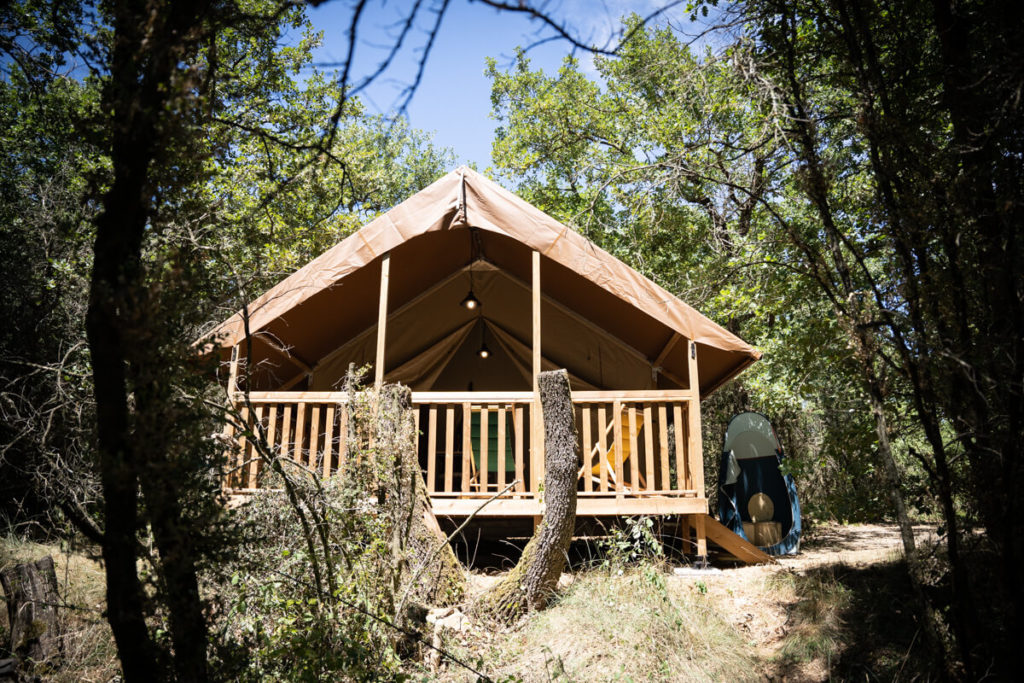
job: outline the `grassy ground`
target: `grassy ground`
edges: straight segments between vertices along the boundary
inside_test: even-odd
[[[716,612],[707,600],[670,593],[662,567],[650,566],[618,572],[600,568],[574,575],[555,605],[527,620],[520,629],[481,632],[450,644],[464,655],[475,655],[484,662],[488,674],[497,679],[581,681],[607,680],[636,681],[666,681],[755,680],[753,662],[740,637]],[[453,670],[447,678],[465,680],[465,674]]]
[[[59,546],[42,544],[26,541],[14,536],[0,537],[0,570],[15,564],[38,560],[46,555],[51,555],[55,562],[59,597],[67,608],[59,610],[63,635],[63,664],[44,678],[54,683],[109,681],[117,675],[119,667],[110,629],[102,615],[105,605],[105,578],[100,564],[81,552],[67,552]],[[9,629],[7,609],[0,609],[0,658],[8,657]]]
[[[595,568],[564,575],[560,596],[552,607],[509,629],[476,624],[465,633],[445,632],[443,646],[495,680],[555,681],[728,681],[925,680],[938,677],[923,647],[898,546],[898,535],[892,527],[825,527],[811,537],[800,555],[772,566],[730,568],[698,576],[675,576],[667,564],[651,564],[616,570]],[[64,666],[47,681],[109,681],[117,675],[117,661],[108,626],[102,618],[104,583],[101,566],[81,552],[64,553],[60,548],[0,536],[0,568],[51,554],[55,557],[61,600],[80,609],[61,610],[66,629]],[[450,681],[476,680],[474,676],[453,665],[436,669],[409,663],[414,676]],[[479,593],[499,577],[475,572],[470,582]],[[0,610],[0,659],[7,642],[6,610]]]
[[[479,625],[466,634],[449,634],[446,645],[466,661],[476,662],[495,679],[534,681],[720,681],[765,680],[808,681],[849,680],[926,680],[937,677],[918,633],[897,531],[892,526],[826,526],[809,539],[802,554],[771,566],[737,567],[698,576],[675,576],[663,565],[628,569],[621,573],[598,569],[562,576],[566,585],[558,604],[511,630],[495,631]],[[453,681],[474,680],[466,671],[453,667],[434,675]],[[477,592],[484,590],[498,577],[474,575]]]

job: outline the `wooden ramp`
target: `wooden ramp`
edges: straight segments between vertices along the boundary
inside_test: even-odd
[[[704,527],[706,538],[730,553],[742,562],[749,564],[776,563],[775,559],[757,547],[733,532],[709,515],[704,514]]]

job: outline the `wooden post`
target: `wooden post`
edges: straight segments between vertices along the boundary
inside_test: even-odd
[[[543,469],[544,457],[543,424],[541,414],[538,377],[541,371],[541,314],[540,253],[534,249],[532,253],[532,382],[534,397],[531,407],[530,469],[531,473],[531,482],[530,491],[536,494]]]
[[[707,551],[706,528],[705,523],[707,518],[707,514],[698,514],[694,516],[696,532],[698,564],[702,564],[706,565],[707,561]]]
[[[689,466],[693,487],[697,493],[697,497],[702,499],[706,497],[704,485],[701,418],[700,411],[700,392],[697,359],[696,355],[697,351],[695,342],[689,341],[689,381],[692,398],[688,406],[687,413],[688,420],[687,429],[689,457]],[[702,538],[703,523],[699,523],[698,528],[698,537]]]
[[[232,413],[235,408],[235,394],[237,390],[237,378],[239,347],[236,345],[231,348],[231,358],[229,366],[228,384],[227,385],[228,407],[223,431],[224,443],[229,445],[227,447],[229,470],[230,468],[230,460],[231,446],[234,436],[234,426],[232,422],[233,417]],[[225,491],[231,491],[234,476],[229,476],[224,478],[223,487]]]
[[[234,395],[237,391],[238,360],[239,348],[237,344],[231,348],[231,358],[229,368],[229,372],[227,389],[229,400],[233,403],[234,399]]]
[[[375,387],[378,391],[383,385],[384,377],[386,324],[387,314],[388,291],[390,264],[390,251],[384,255],[381,266],[380,287],[375,369]]]

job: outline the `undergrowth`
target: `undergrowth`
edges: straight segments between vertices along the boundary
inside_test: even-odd
[[[114,679],[120,669],[112,634],[103,614],[105,607],[105,576],[101,564],[83,553],[60,545],[43,544],[24,540],[15,535],[0,536],[0,571],[16,564],[33,562],[49,554],[54,558],[59,596],[63,607],[57,612],[63,638],[61,642],[62,658],[58,667],[48,673],[45,680],[51,683],[76,683],[80,681],[108,681]],[[0,659],[12,656],[6,651],[10,637],[7,610],[5,604],[0,610]]]
[[[791,572],[775,572],[766,581],[766,589],[777,594],[779,602],[790,602],[789,613],[790,628],[776,657],[784,664],[809,662],[818,658],[831,663],[843,647],[846,634],[843,616],[850,604],[850,590],[830,572],[802,575]]]
[[[596,568],[579,574],[554,606],[531,617],[519,631],[498,637],[485,657],[494,672],[526,681],[562,680],[567,681],[612,680],[677,681],[756,680],[754,664],[738,634],[703,600],[694,601],[668,593],[662,565],[645,561],[638,566],[612,569]]]

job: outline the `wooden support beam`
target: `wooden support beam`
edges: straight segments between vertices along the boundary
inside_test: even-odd
[[[234,395],[237,391],[238,363],[239,351],[239,345],[234,345],[231,350],[231,357],[229,367],[229,371],[227,389],[229,400],[233,400]]]
[[[261,342],[275,352],[280,355],[286,358],[292,363],[300,368],[306,374],[310,374],[313,368],[304,360],[291,352],[288,348],[281,344],[272,336],[268,333],[264,332],[258,332],[253,334],[253,338]]]
[[[700,408],[700,394],[696,344],[689,340],[689,371],[690,387],[693,397],[686,407],[687,419],[687,434],[689,462],[689,467],[691,478],[691,486],[698,491],[698,495],[703,498],[705,494],[703,466],[702,437],[702,432]]]
[[[541,311],[540,256],[539,251],[532,251],[532,356],[533,392],[538,393],[538,376],[541,371]]]
[[[531,407],[531,456],[530,460],[531,480],[530,492],[536,492],[542,475],[544,454],[543,441],[543,427],[539,397],[538,375],[541,371],[541,294],[540,271],[540,252],[535,250],[532,253],[532,284],[531,288],[532,300],[532,385],[534,397]]]
[[[706,560],[707,556],[706,514],[695,515],[695,526],[697,549],[696,555],[700,558]]]
[[[375,369],[375,388],[379,390],[383,385],[385,370],[385,349],[388,293],[390,266],[390,252],[384,254],[381,266],[377,337]]]
[[[703,524],[706,538],[727,551],[740,560],[748,564],[769,563],[775,563],[776,560],[711,517],[705,514],[701,514],[698,521]]]
[[[660,367],[669,354],[677,344],[679,340],[683,338],[677,331],[671,337],[657,357],[654,361],[653,365],[656,367]]]

